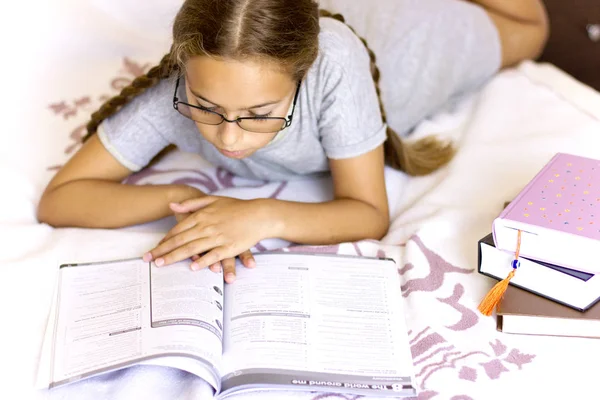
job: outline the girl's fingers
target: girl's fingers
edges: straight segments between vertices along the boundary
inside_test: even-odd
[[[181,203],[170,203],[169,205],[172,211],[179,214],[190,214],[186,218],[176,224],[165,236],[162,240],[167,240],[173,236],[192,228],[196,223],[198,217],[195,213],[205,207],[213,203],[219,199],[219,197],[213,196],[205,196],[199,198],[189,199]]]
[[[165,235],[161,241],[163,243],[169,240],[175,236],[180,234],[191,229],[196,225],[196,221],[193,215],[190,215],[180,222],[179,222]]]
[[[214,248],[219,245],[216,242],[214,237],[207,237],[193,240],[182,246],[180,246],[155,258],[155,264],[159,267],[169,265],[202,253]],[[207,256],[198,259],[191,264],[191,268],[195,270],[208,267],[210,265],[215,263],[220,260],[215,260],[209,263],[202,263],[202,267],[198,268],[198,262]]]
[[[222,246],[218,247],[214,247],[205,254],[191,264],[192,269],[197,270],[204,268],[230,257],[227,253],[226,248]]]
[[[235,258],[225,258],[221,263],[223,266],[224,274],[224,278],[227,283],[232,283],[235,279]]]
[[[174,215],[177,222],[177,224],[183,221],[191,215],[188,213],[175,213]],[[169,239],[170,238],[165,235],[158,243],[159,245]]]
[[[190,229],[165,240],[147,253],[143,257],[144,261],[154,260],[176,249],[187,245],[195,240],[207,238],[213,238],[216,236],[206,234],[200,228],[196,227],[194,229]],[[199,252],[195,254],[202,254]]]
[[[194,212],[211,204],[217,200],[217,197],[213,196],[204,196],[202,197],[189,199],[184,201],[180,203],[170,203],[170,207],[174,212],[181,213],[185,213]]]
[[[222,264],[221,262],[219,262],[212,264],[210,267],[211,271],[217,273],[221,272]]]
[[[199,259],[200,257],[200,256],[196,254],[197,255],[194,255],[191,257],[192,261],[195,261]]]
[[[243,264],[245,266],[248,268],[252,268],[256,267],[256,263],[254,258],[250,250],[247,250],[240,254],[239,257]]]

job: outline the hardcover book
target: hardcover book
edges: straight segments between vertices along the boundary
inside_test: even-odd
[[[515,253],[518,239],[518,231],[521,230],[521,239],[520,254],[524,257],[593,273],[600,272],[600,261],[597,256],[600,252],[600,160],[562,153],[557,153],[493,222],[493,235],[496,246],[499,250]]]

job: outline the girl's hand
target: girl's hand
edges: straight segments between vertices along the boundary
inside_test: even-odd
[[[191,214],[190,212],[178,212],[176,211],[178,203],[171,203],[170,206],[171,209],[174,213],[175,218],[178,223],[181,222]],[[218,263],[213,264],[209,267],[213,272],[217,273],[221,271],[221,262],[216,262]],[[194,255],[190,258],[194,261],[198,260],[202,255]],[[159,244],[163,243],[165,239],[162,239]],[[232,259],[234,263],[236,259]]]
[[[171,208],[180,222],[168,232],[159,245],[144,256],[145,261],[155,260],[157,266],[168,265],[181,260],[192,257],[196,258],[191,266],[195,270],[211,266],[218,269],[218,263],[222,262],[225,272],[225,280],[228,282],[234,279],[235,264],[234,259],[238,254],[246,267],[253,267],[255,263],[248,250],[259,241],[269,236],[270,221],[268,219],[268,213],[261,200],[240,200],[226,197],[206,196],[205,197],[187,200],[179,204],[172,204]],[[200,254],[205,254],[197,258],[193,257]]]
[[[232,283],[235,279],[236,275],[236,271],[235,267],[236,263],[235,257],[227,258],[210,266],[210,269],[214,272],[220,272],[222,266],[224,270],[223,272],[225,281],[228,283]],[[255,260],[250,250],[247,250],[238,255],[243,265],[248,268],[254,268],[256,264]],[[196,255],[191,257],[193,261],[198,260],[202,256]]]
[[[226,283],[232,283],[235,279],[235,268],[236,260],[234,256],[215,263],[209,266],[212,272],[219,273],[223,267],[224,269],[223,273]],[[183,221],[192,214],[192,211],[197,211],[201,208],[191,206],[187,207],[186,206],[187,212],[177,212],[182,210],[182,206],[177,203],[173,203],[169,206],[173,212],[177,222],[179,223]],[[250,250],[247,250],[238,255],[238,256],[245,267],[249,268],[253,268],[257,265]],[[191,257],[192,261],[196,261],[201,258],[202,254],[196,254]],[[163,243],[166,239],[166,237],[159,242],[159,245]]]

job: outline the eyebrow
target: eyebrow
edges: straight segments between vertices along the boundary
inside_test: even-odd
[[[283,100],[279,100],[277,101],[272,101],[263,103],[249,107],[243,109],[248,110],[265,107],[267,106],[276,104],[281,102]],[[190,88],[189,88],[191,93],[196,97],[199,99],[211,104],[216,105],[214,106],[221,107],[217,103],[213,102],[197,93]]]

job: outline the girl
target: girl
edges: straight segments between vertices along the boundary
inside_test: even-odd
[[[503,66],[538,56],[547,36],[544,10],[539,0],[478,0],[476,5],[457,0],[406,0],[380,4],[382,35],[370,38],[378,49],[383,73],[375,66],[375,55],[340,17],[320,10],[313,0],[185,0],[174,21],[172,50],[160,62],[94,113],[88,126],[89,138],[74,157],[52,178],[39,203],[38,220],[56,226],[115,228],[151,221],[175,214],[178,222],[156,247],[142,257],[160,266],[193,257],[192,269],[224,269],[226,282],[233,281],[237,255],[248,268],[255,265],[249,249],[262,239],[276,237],[303,244],[324,244],[384,237],[390,223],[384,175],[384,163],[413,175],[425,175],[450,162],[454,149],[429,137],[408,145],[387,124],[378,84],[381,74],[388,85],[384,88],[387,106],[402,117],[394,122],[402,135],[453,95],[478,87]],[[315,205],[268,199],[247,200],[210,196],[185,185],[136,186],[121,184],[125,177],[149,164],[161,151],[173,144],[185,151],[194,152],[242,177],[270,180],[283,180],[330,172],[334,187],[333,200]]]

